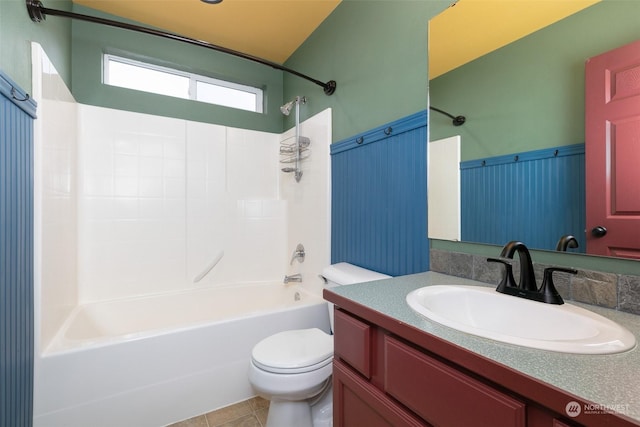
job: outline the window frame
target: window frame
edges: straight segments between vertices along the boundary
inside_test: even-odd
[[[173,68],[158,65],[104,52],[103,57],[103,70],[102,83],[116,87],[123,87],[109,83],[110,78],[109,73],[109,63],[113,61],[123,64],[187,78],[189,79],[188,98],[177,97],[181,99],[187,99],[244,111],[260,113],[264,113],[264,90],[261,88],[210,77]],[[197,83],[201,83],[247,93],[254,95],[256,100],[254,109],[241,108],[198,99],[197,87]],[[139,90],[149,93],[157,93],[142,89],[132,89],[126,86],[126,89]],[[164,96],[172,96],[170,95],[160,94]]]

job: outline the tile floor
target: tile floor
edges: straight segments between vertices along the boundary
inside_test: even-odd
[[[254,398],[225,407],[218,410],[185,420],[166,427],[264,427],[266,423],[269,401],[259,397]]]

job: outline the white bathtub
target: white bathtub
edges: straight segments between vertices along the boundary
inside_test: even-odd
[[[279,282],[211,288],[140,298],[87,304],[77,307],[63,326],[49,347],[35,360],[34,427],[129,427],[159,427],[247,399],[255,395],[247,379],[251,348],[261,339],[276,332],[289,329],[316,327],[329,330],[326,302],[296,286],[284,286]]]

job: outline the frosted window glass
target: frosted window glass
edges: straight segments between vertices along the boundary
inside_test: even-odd
[[[189,99],[189,85],[190,79],[187,77],[142,67],[135,65],[122,63],[114,60],[109,60],[108,71],[108,84],[121,87],[138,90],[170,96]]]
[[[195,74],[175,69],[163,67],[126,58],[104,54],[104,84],[186,99],[195,100],[227,107],[261,113],[263,112],[263,89]]]
[[[196,100],[239,109],[251,111],[256,111],[257,98],[256,94],[203,82],[198,81],[196,85]]]

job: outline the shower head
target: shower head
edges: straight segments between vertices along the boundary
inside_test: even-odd
[[[294,105],[296,101],[295,100],[291,100],[293,101],[290,101],[280,107],[281,112],[286,116],[287,116],[290,114],[291,110]]]
[[[304,104],[306,101],[306,97],[304,97],[296,96],[294,100],[288,102],[280,107],[281,112],[287,117],[290,113],[292,108],[297,104]]]

